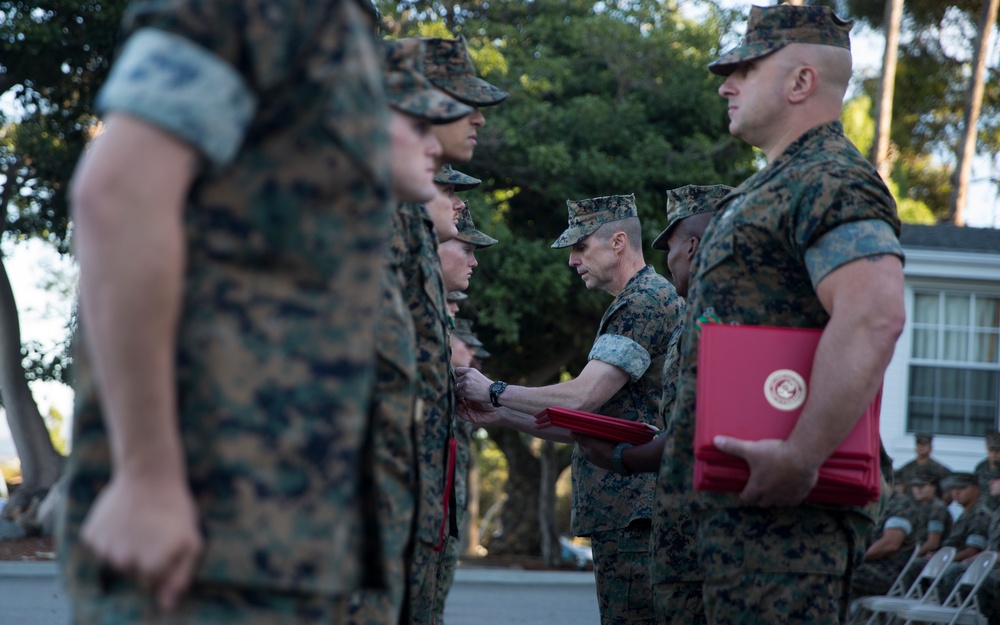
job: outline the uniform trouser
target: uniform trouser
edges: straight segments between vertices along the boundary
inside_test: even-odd
[[[438,583],[438,589],[436,593],[434,610],[435,614],[435,625],[441,625],[444,623],[444,611],[446,600],[453,584],[459,556],[460,547],[459,540],[450,536],[445,547],[445,557],[439,570]]]
[[[410,624],[415,625],[440,625],[436,618],[435,609],[439,602],[439,595],[443,594],[441,585],[448,553],[447,543],[440,551],[435,551],[431,544],[417,540],[414,547],[410,576]],[[447,536],[446,541],[458,543],[456,538]],[[440,604],[443,612],[444,597],[440,597]]]
[[[706,625],[703,603],[703,576],[698,565],[696,551],[696,529],[691,512],[685,509],[656,506],[652,527],[653,531],[651,539],[652,574],[655,615],[660,625]]]
[[[696,513],[698,560],[704,575],[704,606],[708,623],[721,625],[806,623],[820,625],[836,625],[846,617],[849,600],[850,576],[855,563],[863,559],[864,539],[871,525],[868,519],[848,512],[832,511],[807,506],[792,508],[748,508],[712,509]]]
[[[73,621],[77,625],[342,625],[347,601],[346,597],[334,597],[233,586],[195,583],[183,597],[175,611],[165,614],[158,610],[153,596],[129,578],[116,575],[96,574],[89,579],[75,579],[69,585]]]
[[[592,533],[591,537],[598,599],[602,625],[658,625],[654,614],[650,571],[650,544],[651,526],[649,520],[637,520],[626,528]]]

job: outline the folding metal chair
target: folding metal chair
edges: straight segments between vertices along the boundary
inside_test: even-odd
[[[847,625],[855,623],[867,612],[871,613],[865,625],[873,625],[879,614],[887,614],[887,622],[892,622],[900,609],[925,603],[940,604],[940,599],[937,587],[945,570],[953,561],[956,551],[954,547],[943,547],[935,553],[923,568],[916,579],[902,596],[884,595],[862,597],[853,601],[850,608],[851,616]],[[905,586],[905,572],[913,562],[913,558],[904,569],[894,586],[898,583]]]
[[[897,616],[906,620],[907,624],[914,622],[935,623],[947,623],[951,625],[987,625],[987,618],[981,611],[976,595],[983,582],[996,563],[999,554],[992,551],[984,551],[977,556],[941,605],[918,605],[898,610]]]

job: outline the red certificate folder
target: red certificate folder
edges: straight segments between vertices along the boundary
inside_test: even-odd
[[[813,361],[822,330],[738,325],[709,324],[702,327],[699,345],[695,439],[695,490],[723,492],[741,492],[749,478],[749,467],[741,458],[719,451],[712,442],[715,436],[724,435],[747,440],[784,439],[791,433],[807,396]],[[863,505],[878,498],[880,481],[879,460],[879,420],[881,387],[874,400],[845,440],[821,467],[818,483],[807,498],[811,502],[844,505]]]
[[[658,431],[653,426],[643,423],[560,407],[550,407],[536,414],[536,428],[558,427],[588,435],[619,442],[626,442],[638,445],[648,442],[654,438]]]

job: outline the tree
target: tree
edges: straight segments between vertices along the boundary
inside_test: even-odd
[[[900,31],[902,16],[903,0],[885,0],[885,22],[883,27],[886,39],[881,72],[875,131],[875,141],[871,151],[871,160],[883,179],[888,181],[892,163],[889,157],[889,139],[892,117],[892,109]]]
[[[956,165],[963,135],[972,128],[965,122],[965,110],[969,102],[970,59],[975,55],[970,44],[976,41],[979,31],[976,16],[982,16],[983,1],[977,0],[961,0],[945,3],[934,0],[908,0],[904,3],[890,135],[890,141],[898,150],[892,176],[898,189],[898,201],[910,199],[924,202],[939,220],[952,220],[952,199],[958,180]],[[985,79],[977,136],[972,153],[995,157],[1000,151],[1000,77],[994,72]],[[865,0],[845,0],[848,16],[868,22],[874,28],[883,28],[885,16],[884,6]],[[870,95],[876,94],[877,80],[870,79],[863,82],[863,90]]]
[[[104,3],[61,0],[40,0],[36,2],[5,0],[0,1],[0,92],[12,93],[19,109],[18,119],[11,119],[6,112],[0,110],[0,174],[3,178],[0,203],[6,210],[0,234],[19,238],[36,237],[52,243],[60,252],[67,253],[69,224],[65,186],[78,156],[97,123],[92,111],[93,93],[105,77],[124,3],[114,0]],[[31,367],[30,375],[60,377],[65,375],[67,358],[58,356],[42,361],[24,358],[15,304],[5,269],[0,262],[0,392],[22,467],[23,485],[3,514],[16,515],[30,499],[46,491],[61,474],[62,457],[53,447],[42,418],[28,388],[25,364]]]
[[[996,21],[1000,0],[986,0],[983,6],[977,31],[972,63],[972,69],[965,109],[964,127],[958,151],[953,199],[950,210],[955,225],[965,226],[965,212],[969,182],[971,177],[972,163],[976,150],[977,127],[984,95],[984,77],[990,34]]]

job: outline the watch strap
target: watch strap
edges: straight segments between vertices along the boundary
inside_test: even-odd
[[[625,449],[633,447],[633,444],[625,442],[620,442],[614,449],[612,455],[612,465],[614,472],[624,476],[629,476],[632,474],[625,465],[623,461],[622,455]]]

